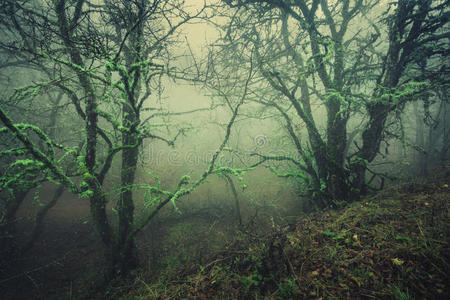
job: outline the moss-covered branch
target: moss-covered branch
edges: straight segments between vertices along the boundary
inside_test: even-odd
[[[51,171],[51,172],[55,177],[57,181],[67,187],[71,191],[77,193],[78,189],[74,182],[70,179],[54,161],[37,148],[26,134],[17,126],[13,124],[11,120],[7,115],[5,111],[0,107],[0,119],[3,123],[16,137],[25,147],[35,159],[43,163],[44,166]]]

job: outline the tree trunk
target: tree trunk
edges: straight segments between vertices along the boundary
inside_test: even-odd
[[[383,130],[385,126],[385,122],[388,114],[388,110],[385,105],[378,103],[369,108],[368,107],[369,118],[369,122],[362,135],[362,146],[355,160],[352,161],[351,168],[354,178],[353,177],[352,187],[355,191],[363,195],[367,194],[368,188],[365,177],[368,164],[373,161],[377,154],[381,143]]]
[[[136,114],[129,104],[123,104],[123,125],[130,130],[122,132],[122,145],[126,147],[122,151],[121,182],[121,188],[120,197],[118,205],[118,219],[119,223],[118,234],[118,239],[113,251],[113,268],[117,275],[125,275],[139,264],[136,252],[135,240],[133,232],[134,226],[134,212],[133,187],[137,166],[139,151],[138,147],[141,141],[135,129],[139,120]],[[129,101],[133,104],[134,100],[130,97]]]
[[[0,254],[4,257],[8,257],[14,249],[11,247],[12,243],[11,242],[14,237],[16,231],[15,227],[15,223],[16,213],[26,196],[30,189],[24,189],[18,188],[14,190],[10,200],[6,199],[7,195],[5,195],[5,198],[0,201],[5,204],[0,207],[1,211],[0,228]]]
[[[119,234],[114,257],[114,265],[115,271],[121,274],[125,274],[138,265],[134,236],[132,234],[134,222],[134,211],[133,192],[132,192],[137,164],[138,152],[137,141],[132,135],[124,135],[124,145],[136,145],[129,148],[124,149],[122,153],[121,188],[121,193],[118,206],[119,228]]]
[[[240,227],[242,224],[242,219],[240,207],[240,204],[237,192],[234,184],[232,178],[231,179],[228,175],[224,175],[231,189],[235,203],[235,209],[236,217]]]
[[[31,236],[26,244],[21,248],[20,253],[23,254],[32,248],[36,241],[42,233],[43,229],[43,221],[45,217],[49,210],[55,206],[65,190],[64,186],[60,185],[55,192],[51,200],[43,207],[39,210],[35,218],[35,223],[32,231]]]
[[[344,154],[347,142],[347,119],[341,115],[341,105],[338,99],[329,99],[329,104],[327,108],[328,115],[327,130],[327,176],[326,180],[328,193],[329,193],[331,198],[330,201],[335,201],[339,202],[343,201],[347,202],[352,200],[350,196],[350,189],[348,185],[347,173],[344,167],[344,160],[345,162]]]
[[[415,161],[417,168],[418,173],[423,176],[427,176],[427,156],[425,148],[427,147],[425,144],[425,134],[423,117],[421,117],[421,113],[418,108],[418,102],[414,102],[413,107],[415,116],[416,128],[416,134],[415,141],[416,145],[419,149],[415,153]]]

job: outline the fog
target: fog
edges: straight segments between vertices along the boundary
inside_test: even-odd
[[[7,1],[0,3],[0,201],[1,284],[11,299],[28,297],[37,292],[39,298],[62,296],[70,281],[70,299],[105,283],[129,279],[140,269],[153,282],[205,264],[224,249],[278,234],[318,213],[343,209],[396,185],[447,176],[449,171],[450,125],[448,95],[448,1],[232,1],[137,1]],[[58,290],[57,272],[62,272],[66,281]]]

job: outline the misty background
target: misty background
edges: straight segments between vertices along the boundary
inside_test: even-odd
[[[125,278],[139,267],[149,270],[153,279],[187,265],[197,266],[242,234],[250,241],[305,219],[312,213],[341,208],[400,183],[447,175],[449,167],[450,126],[448,94],[449,1],[411,1],[357,0],[335,1],[183,1],[179,0],[87,1],[5,1],[0,3],[0,170],[0,223],[4,271],[0,282],[7,284],[26,273],[30,266],[51,264],[59,257],[75,275],[67,280],[82,288],[100,272],[106,279]],[[55,275],[50,272],[41,282],[50,282]]]

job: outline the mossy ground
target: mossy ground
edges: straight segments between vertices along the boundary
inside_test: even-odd
[[[450,182],[449,177],[429,182],[403,184],[386,190],[340,209],[309,214],[294,224],[283,226],[273,225],[270,230],[262,234],[254,234],[251,227],[237,232],[233,241],[200,264],[180,266],[168,276],[163,276],[156,280],[148,280],[146,272],[137,273],[137,278],[109,289],[109,296],[124,299],[450,299],[449,277],[450,261],[450,220],[449,216]]]

